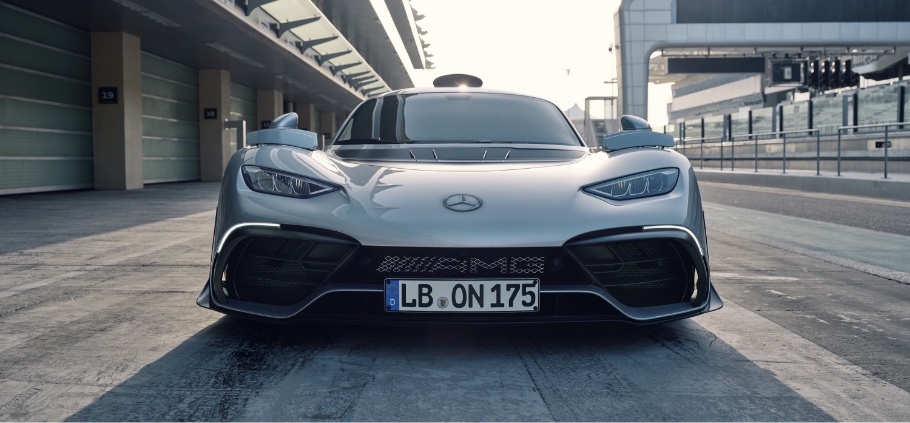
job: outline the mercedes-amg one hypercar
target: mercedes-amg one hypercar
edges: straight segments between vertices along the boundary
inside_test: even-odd
[[[235,153],[227,166],[217,206],[209,278],[197,302],[200,306],[233,315],[276,322],[304,320],[452,323],[607,321],[650,323],[690,317],[719,308],[723,304],[710,283],[708,244],[698,185],[688,159],[674,151],[672,137],[651,131],[646,121],[627,115],[621,119],[622,130],[606,135],[599,146],[588,147],[565,115],[552,102],[529,96],[472,87],[442,87],[393,91],[364,101],[349,116],[334,138],[321,148],[314,133],[297,129],[297,116],[292,113],[276,118],[267,129],[248,133],[247,146]]]

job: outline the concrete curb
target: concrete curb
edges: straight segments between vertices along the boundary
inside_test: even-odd
[[[795,175],[727,172],[696,170],[697,180],[702,181],[732,184],[760,186],[814,192],[858,196],[905,201],[910,201],[910,182],[900,181],[843,178]]]

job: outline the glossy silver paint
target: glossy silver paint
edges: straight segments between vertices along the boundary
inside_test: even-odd
[[[619,151],[615,153],[587,152],[582,159],[566,163],[375,163],[354,163],[334,158],[332,147],[327,151],[310,151],[289,147],[264,145],[240,150],[231,160],[226,171],[216,231],[218,240],[234,225],[255,222],[301,225],[336,230],[355,238],[364,245],[435,247],[525,247],[560,246],[577,235],[602,229],[631,226],[676,225],[687,228],[696,234],[703,234],[697,186],[687,160],[675,151],[649,148]],[[250,191],[240,175],[240,165],[257,165],[324,180],[342,186],[341,191],[305,200]],[[636,200],[612,201],[583,192],[580,187],[644,171],[675,166],[681,170],[676,189],[667,195]],[[482,199],[483,206],[469,213],[453,212],[444,206],[443,199],[455,193],[466,193]],[[569,149],[586,149],[582,147],[563,147]]]
[[[579,235],[611,228],[644,227],[645,231],[671,231],[691,240],[707,265],[708,253],[700,195],[694,173],[687,159],[676,151],[654,147],[632,148],[609,152],[595,152],[583,146],[504,144],[437,145],[440,148],[463,148],[560,149],[580,152],[580,158],[564,161],[495,162],[361,161],[339,158],[337,152],[348,149],[382,149],[413,148],[413,145],[356,145],[330,146],[324,151],[270,144],[249,147],[239,151],[230,160],[224,175],[213,240],[213,259],[232,230],[245,225],[298,225],[332,230],[346,234],[366,246],[435,247],[559,247]],[[323,180],[341,186],[339,191],[309,199],[297,199],[255,192],[247,187],[240,173],[242,165],[255,165]],[[586,193],[581,187],[663,167],[680,169],[679,179],[673,192],[660,196],[622,201],[614,201]],[[467,212],[451,211],[443,201],[455,194],[466,194],[482,200],[482,206]],[[639,313],[618,306],[632,320],[646,320],[666,317],[665,312],[643,310]],[[719,307],[720,299],[711,291],[703,311]],[[668,315],[690,313],[703,306],[677,307]],[[421,143],[420,148],[435,148]]]

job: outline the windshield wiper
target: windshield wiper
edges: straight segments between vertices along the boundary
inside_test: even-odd
[[[358,144],[399,144],[399,141],[383,140],[375,138],[363,138],[361,139],[356,139],[340,140],[333,143],[337,145]]]

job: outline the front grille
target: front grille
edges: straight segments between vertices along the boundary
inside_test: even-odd
[[[682,247],[672,240],[664,239],[649,239],[651,240],[629,241],[570,247],[601,285],[613,296],[625,305],[633,307],[644,307],[680,303],[688,300],[692,292],[695,269],[691,259]]]
[[[227,298],[272,305],[287,305],[294,304],[302,300],[314,290],[340,263],[354,247],[346,244],[339,244],[271,236],[250,236],[238,243],[228,254],[227,262],[221,274],[222,282]]]
[[[362,247],[330,278],[333,283],[380,283],[389,278],[537,278],[544,284],[584,284],[591,283],[591,279],[576,261],[562,248],[421,248],[399,247]]]

